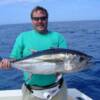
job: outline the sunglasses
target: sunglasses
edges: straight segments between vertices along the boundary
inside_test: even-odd
[[[47,19],[47,16],[43,16],[45,17],[32,17],[32,20],[39,21],[39,20],[44,21]]]

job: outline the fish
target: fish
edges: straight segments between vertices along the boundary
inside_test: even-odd
[[[50,49],[42,50],[35,52],[32,54],[28,56],[21,59],[16,60],[11,62],[11,66],[20,70],[28,72],[32,74],[42,74],[46,75],[48,74],[63,73],[67,73],[76,72],[89,68],[89,62],[92,58],[93,57],[85,53],[81,52],[77,50],[74,50],[62,48],[52,48]]]

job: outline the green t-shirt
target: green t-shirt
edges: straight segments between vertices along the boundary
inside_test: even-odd
[[[15,42],[15,44],[12,50],[10,57],[12,58],[19,59],[29,55],[32,54],[32,50],[43,50],[55,47],[66,48],[67,46],[63,36],[57,32],[48,32],[48,34],[41,34],[34,30],[31,31],[25,32],[24,32],[20,34],[17,38]],[[56,75],[55,74],[47,75],[33,74],[31,77],[31,79],[29,79],[30,74],[26,72],[24,72],[24,80],[25,80],[27,84],[33,85],[44,86],[49,85],[55,82],[56,79]]]

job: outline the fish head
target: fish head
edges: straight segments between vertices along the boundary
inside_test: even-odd
[[[88,65],[90,60],[91,60],[91,57],[89,56],[84,55],[70,54],[66,54],[66,56],[64,62],[64,68],[66,72],[74,72],[83,70],[89,67]]]

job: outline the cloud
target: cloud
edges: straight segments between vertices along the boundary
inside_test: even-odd
[[[35,3],[40,2],[45,0],[0,0],[0,5],[10,4],[15,3]]]

